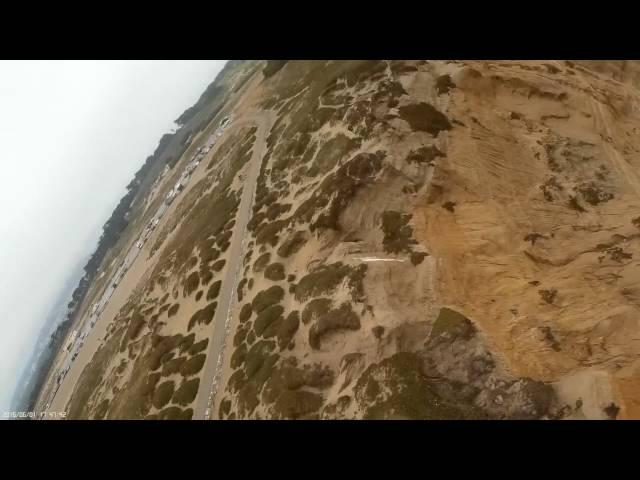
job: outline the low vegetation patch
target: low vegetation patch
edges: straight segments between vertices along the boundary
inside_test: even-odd
[[[474,325],[462,314],[454,310],[445,307],[440,309],[439,314],[433,326],[429,338],[431,342],[443,336],[448,339],[462,338],[467,340],[474,336],[476,332]]]
[[[268,252],[264,253],[264,254],[257,258],[253,265],[253,271],[256,272],[262,272],[266,267],[269,263],[271,256],[272,255]]]
[[[413,237],[413,230],[409,223],[412,217],[410,214],[405,214],[395,211],[384,211],[382,217],[382,230],[384,234],[383,243],[384,252],[390,253],[411,252],[411,246],[418,243]]]
[[[414,131],[424,131],[430,133],[433,137],[437,136],[440,131],[445,131],[451,129],[451,125],[446,116],[429,104],[421,101],[420,103],[401,106],[398,110],[402,119],[408,122],[411,127]]]
[[[257,314],[261,313],[263,310],[272,305],[280,303],[284,297],[284,290],[279,285],[275,285],[271,287],[258,293],[253,299],[251,304],[254,312]]]
[[[285,276],[285,272],[283,264],[279,263],[272,263],[265,268],[264,273],[265,278],[273,281],[277,281],[284,280]]]
[[[175,303],[168,309],[167,314],[169,318],[173,316],[178,312],[180,305],[181,304]]]
[[[484,419],[488,416],[480,409],[470,404],[450,402],[439,396],[435,387],[423,374],[421,370],[421,361],[415,353],[401,352],[376,364],[371,364],[359,378],[354,389],[356,401],[365,411],[364,419],[413,419],[436,420]]]
[[[281,244],[276,253],[281,257],[286,258],[298,252],[307,241],[306,235],[305,231],[296,231],[286,239]]]
[[[249,320],[252,314],[252,307],[250,303],[247,303],[241,308],[239,316],[240,323],[244,323],[248,320]]]
[[[221,280],[217,280],[219,281],[214,282],[209,288],[207,292],[206,299],[208,301],[213,300],[217,298],[219,294],[221,286]]]
[[[289,346],[297,331],[299,327],[300,321],[300,316],[298,311],[292,311],[284,320],[280,326],[277,332],[277,337],[278,345],[281,350]]]
[[[383,161],[386,155],[385,151],[379,151],[375,153],[362,153],[358,154],[331,174],[328,174],[311,196],[301,204],[292,217],[304,223],[310,223],[310,230],[325,229],[340,230],[339,219],[340,215],[349,204],[360,189],[373,182],[378,172],[382,169]]]
[[[186,297],[190,295],[197,290],[200,284],[200,281],[198,271],[190,273],[185,280],[184,285],[183,296]]]
[[[185,377],[191,376],[197,374],[203,368],[206,358],[206,354],[200,354],[193,356],[187,360],[181,365],[180,370],[181,375]]]
[[[302,312],[302,321],[305,325],[309,323],[313,320],[320,317],[325,314],[331,309],[332,305],[332,300],[328,298],[316,298],[308,302]]]
[[[421,147],[416,150],[411,150],[406,159],[407,163],[425,164],[432,165],[434,160],[439,157],[443,157],[444,155],[437,147],[429,145]]]
[[[199,310],[194,313],[189,321],[188,328],[188,332],[197,325],[203,324],[208,325],[212,320],[216,310],[217,306],[217,302],[212,302],[205,307]]]
[[[184,380],[180,386],[175,392],[173,396],[172,402],[182,406],[186,406],[192,403],[195,398],[197,394],[200,381],[199,377],[189,380]]]
[[[207,348],[209,341],[208,337],[194,344],[189,348],[188,353],[191,355],[195,355],[203,351]]]
[[[179,371],[181,367],[187,359],[184,355],[173,359],[165,363],[164,363],[161,374],[164,377],[169,376]]]
[[[154,393],[153,400],[153,405],[156,409],[160,409],[169,403],[173,395],[174,391],[175,385],[173,381],[167,381],[158,385]]]
[[[270,325],[275,322],[282,322],[282,315],[284,312],[284,308],[280,305],[274,304],[266,308],[259,313],[254,323],[254,331],[257,336],[261,336]],[[273,336],[271,335],[264,335],[267,336]]]
[[[320,341],[322,337],[331,332],[338,330],[358,330],[360,327],[360,321],[358,316],[352,309],[350,303],[343,303],[340,307],[331,310],[323,315],[314,323],[309,331],[309,344],[314,349],[320,349]]]
[[[322,266],[300,279],[298,283],[295,287],[295,296],[296,300],[303,302],[310,298],[334,291],[334,290],[346,280],[355,300],[363,297],[364,293],[363,280],[367,269],[367,265],[361,265],[357,267],[346,265],[341,262],[337,262],[332,264]]]

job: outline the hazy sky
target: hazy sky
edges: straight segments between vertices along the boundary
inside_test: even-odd
[[[0,327],[0,412],[7,410],[15,385],[57,293],[80,258],[91,253],[95,247],[103,224],[126,190],[126,186],[147,157],[153,153],[161,136],[171,130],[175,119],[194,103],[226,62],[221,61],[0,61]]]

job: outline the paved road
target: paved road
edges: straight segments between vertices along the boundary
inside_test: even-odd
[[[235,123],[236,128],[246,123],[255,123],[258,128],[251,158],[236,219],[235,227],[228,258],[229,263],[222,285],[214,320],[211,324],[212,332],[208,335],[210,339],[209,348],[200,382],[199,390],[195,402],[193,419],[199,420],[208,419],[214,416],[212,411],[207,415],[207,408],[213,407],[222,360],[227,338],[231,312],[234,306],[237,284],[241,274],[245,245],[247,237],[247,225],[249,220],[262,159],[265,152],[266,138],[275,119],[275,115],[271,112],[262,112],[241,122]]]
[[[75,341],[71,350],[61,361],[62,365],[58,368],[48,389],[43,396],[42,405],[50,403],[50,407],[44,410],[51,412],[60,412],[64,411],[73,392],[76,384],[85,366],[90,362],[106,333],[109,322],[98,322],[99,318],[106,308],[116,290],[124,280],[125,276],[140,254],[142,250],[137,247],[138,241],[142,241],[146,231],[144,227],[139,236],[133,241],[116,271],[110,278],[107,287],[97,302],[99,306],[96,312],[78,326],[78,339],[85,333],[87,334],[81,348],[79,340]],[[169,206],[163,201],[150,220],[148,224],[163,218]],[[220,136],[225,129],[216,128],[203,144],[213,144],[213,139]],[[60,372],[64,372],[68,367],[68,371],[58,386],[54,380]],[[182,184],[186,186],[192,180],[190,175]],[[193,164],[191,158],[184,169]],[[117,286],[112,285],[118,279]],[[78,357],[73,361],[74,354]]]
[[[226,340],[229,315],[232,310],[238,275],[240,275],[244,253],[247,223],[249,219],[262,158],[264,154],[266,137],[275,119],[271,112],[263,112],[232,123],[228,129],[255,124],[258,128],[236,220],[236,226],[231,243],[228,266],[218,301],[219,305],[208,335],[210,342],[209,352],[204,366],[199,390],[194,409],[194,419],[204,419],[206,410],[209,405],[218,370],[218,358],[222,356]],[[86,331],[88,335],[84,342],[84,348],[79,348],[78,341],[64,360],[60,371],[69,366],[69,371],[58,387],[54,389],[49,399],[51,403],[49,411],[64,411],[77,382],[86,364],[90,361],[106,331],[109,322],[97,322],[94,329],[90,324],[98,318],[109,302],[115,290],[111,283],[122,273],[122,278],[136,260],[141,251],[136,247],[137,237],[124,257],[124,263],[116,270],[99,301],[100,306],[96,315],[91,315],[79,329],[79,336]],[[163,217],[168,207],[163,203],[151,220]],[[79,352],[76,362],[71,362],[72,354]],[[94,348],[87,348],[90,344]]]
[[[96,312],[90,315],[88,319],[78,327],[78,339],[86,332],[86,337],[82,343],[77,339],[70,351],[64,358],[58,372],[62,372],[66,369],[69,369],[59,385],[55,385],[55,378],[53,379],[54,385],[45,403],[50,403],[50,407],[45,411],[58,412],[64,411],[79,378],[86,365],[92,358],[100,343],[100,339],[104,337],[109,323],[97,321],[107,306],[116,289],[113,284],[116,278],[119,285],[128,271],[140,254],[141,250],[135,245],[141,240],[142,234],[133,241],[120,265],[110,279],[107,287],[97,302],[99,306]],[[150,221],[161,219],[167,209],[164,202]],[[72,359],[74,355],[78,355],[76,359]]]

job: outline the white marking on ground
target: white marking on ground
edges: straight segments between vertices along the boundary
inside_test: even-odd
[[[392,259],[388,258],[370,257],[357,257],[354,259],[359,260],[365,262],[375,262],[379,261],[386,262],[405,262],[406,259]]]

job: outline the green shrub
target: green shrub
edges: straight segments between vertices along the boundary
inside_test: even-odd
[[[429,254],[422,252],[413,252],[410,254],[410,258],[412,265],[416,266],[422,263],[424,259]]]
[[[203,265],[207,264],[216,260],[220,257],[221,252],[215,248],[211,248],[206,250],[201,253],[201,261]]]
[[[436,80],[436,89],[439,95],[448,93],[450,89],[457,87],[453,82],[449,74],[439,76]]]
[[[191,333],[182,340],[179,345],[179,349],[180,353],[183,353],[190,348],[193,344],[195,340],[195,334]]]
[[[222,270],[226,262],[224,259],[223,259],[216,261],[211,267],[214,272],[218,272]]]
[[[306,325],[315,318],[318,318],[324,315],[331,310],[332,303],[331,299],[327,298],[315,298],[309,302],[305,307],[302,312],[302,322]]]
[[[437,136],[440,131],[451,129],[451,125],[446,116],[437,110],[431,105],[421,101],[420,103],[401,106],[398,110],[402,119],[408,122],[411,127],[414,131],[425,131],[429,133],[433,136]]]
[[[284,220],[279,220],[267,223],[263,225],[257,230],[256,237],[256,243],[260,245],[268,244],[272,246],[276,246],[278,242],[279,238],[279,233],[284,229],[290,224],[290,219],[286,219]]]
[[[413,238],[413,229],[408,224],[412,216],[409,214],[402,214],[396,211],[384,211],[382,217],[382,229],[384,234],[383,243],[384,252],[390,253],[411,252],[411,246],[417,243]]]
[[[109,405],[109,401],[108,399],[104,399],[97,407],[94,415],[94,419],[99,420],[103,420],[106,415]]]
[[[354,388],[356,400],[365,413],[364,418],[369,419],[402,418],[411,419],[444,420],[487,419],[487,414],[471,403],[451,403],[438,395],[438,388],[422,372],[422,360],[415,353],[405,352],[400,352],[375,364],[370,365],[358,379]],[[385,394],[382,399],[378,393],[385,390]],[[378,383],[382,383],[385,388],[381,388]]]
[[[200,270],[201,282],[203,286],[210,284],[209,283],[213,277],[213,273],[210,269]]]
[[[149,358],[149,366],[150,370],[157,370],[160,366],[162,357],[168,352],[176,348],[184,338],[181,334],[177,334],[170,337],[165,337],[157,336],[156,339],[157,343],[151,352]]]
[[[274,411],[279,418],[284,419],[298,419],[304,416],[318,411],[323,403],[323,398],[319,394],[303,390],[284,390],[277,399],[274,405]]]
[[[279,281],[284,279],[285,275],[284,266],[280,263],[274,263],[269,265],[265,268],[264,273],[265,278],[274,281]]]
[[[312,168],[317,169],[317,173],[325,174],[332,170],[342,159],[346,157],[354,150],[360,146],[361,140],[356,138],[352,139],[342,134],[337,134],[322,144],[315,157]]]
[[[428,164],[432,164],[435,159],[439,157],[443,157],[444,155],[437,147],[433,146],[424,146],[415,150],[411,150],[406,159],[407,163]]]
[[[175,303],[169,308],[167,313],[169,318],[173,316],[178,312],[180,305],[181,304]]]
[[[240,323],[243,323],[247,321],[251,317],[252,313],[252,308],[250,303],[246,303],[248,304],[244,304],[240,311],[239,318]]]
[[[172,402],[182,406],[186,406],[193,402],[196,397],[198,391],[200,380],[199,378],[195,378],[190,380],[184,380],[180,386],[175,392],[173,396]]]
[[[245,373],[250,381],[262,368],[266,366],[268,371],[277,359],[277,355],[269,355],[275,349],[275,344],[273,341],[261,340],[251,347],[247,353],[245,359]]]
[[[314,323],[309,331],[309,344],[314,349],[319,349],[321,337],[332,331],[339,330],[358,330],[360,327],[360,321],[358,316],[352,309],[350,303],[343,303],[341,306],[328,312],[321,317]]]
[[[298,311],[292,311],[281,324],[277,334],[278,345],[281,350],[285,348],[288,344],[289,345],[299,327],[300,320],[300,316]]]
[[[232,236],[232,231],[226,231],[222,233],[217,237],[216,243],[221,250],[224,251],[227,249],[223,248],[222,247],[222,246],[229,242],[229,241]]]
[[[265,78],[268,78],[274,75],[283,68],[288,61],[286,60],[267,60],[265,66],[262,71]]]
[[[162,372],[162,376],[169,376],[179,371],[181,367],[187,359],[184,355],[171,360],[167,362],[163,365]]]
[[[187,270],[189,270],[195,267],[198,263],[198,258],[194,256],[191,256],[187,262],[186,266]]]
[[[178,407],[174,406],[170,406],[159,412],[157,416],[157,420],[191,420],[193,416],[193,409],[190,408],[183,410]]]
[[[246,375],[243,369],[239,369],[234,372],[230,377],[228,383],[228,388],[233,392],[239,392],[243,388],[247,381]]]
[[[166,408],[159,412],[157,418],[160,420],[180,420],[181,418],[182,411],[179,407],[171,406]]]
[[[200,283],[199,276],[198,272],[193,272],[185,279],[184,285],[183,296],[186,297],[190,295],[197,290]]]
[[[233,345],[236,347],[243,343],[245,339],[249,329],[248,325],[244,325],[239,327],[235,335],[234,334]]]
[[[336,263],[322,266],[300,279],[295,288],[295,298],[299,301],[305,301],[309,298],[318,296],[324,293],[328,293],[334,290],[347,278],[353,295],[357,299],[363,295],[363,287],[362,283],[367,267],[366,265],[361,265],[355,268],[337,261]]]
[[[218,297],[220,290],[222,281],[220,279],[212,284],[211,285],[207,291],[206,300],[212,300]]]
[[[195,355],[203,351],[207,348],[209,341],[208,337],[192,345],[188,352],[191,355]]]
[[[440,309],[439,314],[433,326],[429,337],[430,341],[438,338],[443,334],[449,338],[454,338],[461,337],[468,340],[475,334],[476,330],[472,323],[462,314],[454,310],[445,307]]]
[[[231,358],[230,364],[232,369],[235,369],[241,366],[244,362],[246,356],[247,350],[247,346],[242,342],[235,350]]]
[[[252,306],[253,310],[257,315],[261,312],[266,308],[270,306],[281,302],[284,297],[284,290],[279,286],[275,285],[260,292],[256,295],[252,301]]]
[[[156,409],[160,409],[166,405],[171,399],[173,395],[174,391],[175,385],[173,381],[167,381],[158,385],[154,393],[152,404]]]
[[[207,326],[211,321],[215,313],[217,306],[217,302],[212,302],[205,307],[199,310],[194,313],[189,321],[188,328],[188,332],[195,326],[203,323]]]
[[[290,204],[286,204],[274,203],[269,206],[266,212],[266,218],[270,221],[274,221],[285,213],[289,212],[293,206]]]
[[[127,332],[123,339],[120,351],[122,352],[130,340],[135,340],[138,336],[142,330],[145,324],[145,319],[141,314],[136,311],[133,314],[128,326]]]
[[[229,415],[231,407],[231,401],[226,398],[221,401],[219,411],[219,415],[220,419],[221,419],[225,418],[223,417]]]
[[[244,289],[244,287],[247,282],[247,280],[248,279],[244,278],[238,283],[237,288],[237,293],[238,301],[242,301],[244,294],[243,295]]]
[[[172,352],[168,352],[161,357],[161,363],[163,364],[173,359],[175,355],[175,352],[171,351]]]
[[[254,330],[257,335],[262,335],[266,328],[270,326],[274,322],[281,319],[284,309],[281,305],[275,304],[268,307],[263,310],[258,314],[254,324]]]
[[[204,365],[206,357],[206,354],[199,354],[190,358],[182,364],[180,368],[180,372],[182,376],[186,377],[194,375],[200,371]]]
[[[382,326],[375,326],[377,327],[373,327],[372,332],[376,339],[380,340],[383,334],[384,334],[385,328]]]
[[[268,264],[272,255],[268,252],[257,258],[253,265],[253,271],[256,272],[261,272]]]

